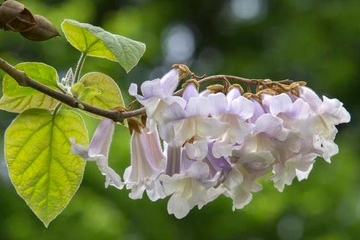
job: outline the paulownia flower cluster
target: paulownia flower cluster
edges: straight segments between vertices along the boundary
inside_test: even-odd
[[[18,193],[46,226],[64,209],[80,185],[85,164],[82,158],[96,163],[100,171],[105,177],[105,188],[110,185],[120,189],[126,188],[130,191],[129,198],[141,199],[145,192],[151,201],[169,197],[168,212],[178,218],[184,218],[194,206],[200,208],[222,195],[232,200],[234,209],[241,209],[251,201],[253,193],[261,190],[260,179],[269,179],[280,192],[284,187],[291,184],[294,179],[302,180],[307,178],[318,156],[328,162],[339,151],[334,141],[337,132],[336,125],[350,121],[350,116],[339,100],[320,97],[303,82],[260,80],[224,75],[208,76],[197,76],[184,65],[174,65],[173,69],[161,78],[145,81],[139,88],[137,84],[130,84],[129,93],[142,106],[136,110],[136,102],[125,108],[121,92],[114,80],[105,74],[97,72],[82,74],[82,67],[87,56],[104,58],[118,62],[127,73],[136,65],[145,51],[145,44],[107,31],[99,27],[67,19],[60,24],[66,40],[81,53],[74,73],[70,67],[65,77],[60,78],[55,68],[42,63],[27,62],[12,66],[0,57],[0,67],[6,74],[3,80],[2,96],[0,100],[0,109],[20,114],[7,129],[4,138],[4,150],[10,178]],[[0,30],[18,32],[28,40],[43,41],[59,35],[54,25],[41,15],[34,14],[22,4],[14,0],[7,0],[0,4]],[[108,163],[109,153],[116,122],[126,121],[131,133],[131,165],[125,169],[122,178]],[[103,117],[89,145],[86,125],[78,111],[90,113],[92,117]]]
[[[253,193],[263,189],[258,180],[264,177],[271,180],[279,191],[283,191],[285,185],[291,185],[294,178],[302,180],[307,178],[318,156],[330,162],[331,157],[338,153],[338,148],[334,141],[337,132],[336,125],[350,121],[350,116],[339,100],[325,97],[321,98],[303,82],[260,80],[242,80],[240,84],[232,84],[225,76],[222,80],[222,85],[214,84],[201,91],[201,78],[191,73],[192,78],[183,84],[180,91],[174,92],[179,88],[180,82],[189,72],[185,66],[176,66],[162,78],[146,81],[140,87],[140,93],[137,84],[131,84],[129,92],[145,109],[146,113],[141,119],[129,118],[129,127],[131,131],[131,164],[125,171],[122,179],[108,164],[108,154],[115,123],[107,118],[103,119],[95,133],[89,147],[78,145],[72,140],[72,151],[90,161],[96,161],[102,174],[106,176],[106,186],[111,185],[120,189],[125,188],[130,190],[129,198],[140,199],[145,191],[151,201],[169,197],[168,212],[178,218],[184,218],[194,206],[201,208],[221,195],[231,198],[233,203],[233,209],[241,209],[251,201]],[[246,91],[242,87],[245,83]]]

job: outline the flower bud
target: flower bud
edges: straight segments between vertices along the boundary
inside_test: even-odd
[[[0,29],[5,29],[3,30],[8,31],[20,32],[21,35],[30,40],[35,41],[44,41],[59,35],[59,34],[54,25],[49,21],[45,18],[39,15],[34,15],[22,4],[16,1],[12,0],[8,0],[0,5]]]
[[[31,28],[36,25],[36,22],[34,17],[31,12],[20,3],[12,0],[8,0],[10,1],[5,1],[0,7],[0,28],[2,28],[5,30],[9,30],[17,32],[25,31],[30,29]]]
[[[224,90],[224,86],[220,84],[216,84],[208,86],[205,88],[213,93],[223,92]]]
[[[36,21],[36,25],[29,29],[30,30],[20,32],[21,35],[30,40],[35,41],[44,41],[54,37],[59,36],[59,34],[57,30],[53,24],[50,21],[43,17],[39,15],[34,15]]]

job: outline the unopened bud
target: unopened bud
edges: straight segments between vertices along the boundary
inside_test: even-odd
[[[190,70],[189,67],[183,64],[175,64],[171,67],[174,68],[179,69],[179,78],[180,80],[184,79],[190,75],[193,74]]]
[[[31,12],[20,3],[12,0],[9,0],[0,5],[0,28],[17,32],[25,31],[30,29],[31,28],[36,25],[36,22],[34,17]]]
[[[5,24],[13,20],[18,16],[20,15],[20,14],[24,9],[25,8],[24,5],[18,2],[11,0],[7,0],[9,1],[6,1],[0,5],[0,23]]]
[[[220,84],[216,84],[208,86],[207,85],[206,89],[214,93],[223,92],[224,90],[224,86]]]
[[[256,95],[261,96],[263,94],[273,95],[277,95],[279,93],[273,89],[267,88],[268,89],[264,89],[256,93]]]
[[[43,41],[59,35],[58,31],[56,29],[52,23],[45,18],[39,15],[33,15],[30,10],[26,8],[23,4],[13,0],[8,0],[0,5],[0,29],[4,29],[6,31],[11,31],[18,32],[26,38],[30,40],[37,41]]]
[[[35,15],[36,25],[30,29],[26,31],[21,31],[21,35],[30,40],[35,41],[44,41],[54,37],[59,36],[59,34],[57,30],[53,24],[50,21],[43,17],[39,15]]]

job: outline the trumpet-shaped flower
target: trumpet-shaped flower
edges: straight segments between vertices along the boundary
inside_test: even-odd
[[[350,121],[350,115],[348,111],[344,108],[342,103],[337,99],[330,99],[324,96],[322,101],[317,95],[317,94],[310,89],[306,87],[299,87],[299,97],[309,104],[312,111],[307,123],[309,127],[307,133],[312,136],[313,140],[313,146],[317,154],[322,157],[328,162],[330,162],[330,158],[334,155],[338,153],[338,146],[334,142],[335,137],[338,131],[335,126],[341,123],[346,123]]]
[[[257,192],[262,190],[262,186],[255,181],[265,175],[271,172],[271,166],[275,159],[269,151],[262,151],[246,153],[242,151],[234,150],[232,154],[232,160],[234,165],[223,185],[226,189],[225,195],[230,197],[233,201],[233,210],[242,208],[249,203],[252,199],[252,192]]]
[[[228,124],[227,128],[215,142],[213,149],[213,153],[215,157],[219,158],[222,156],[227,157],[231,155],[232,147],[236,144],[241,145],[254,128],[254,124],[249,123],[246,121],[253,116],[255,109],[253,102],[240,95],[238,88],[232,88],[226,96],[223,93],[211,94],[207,97],[214,107],[212,115],[214,118],[219,120],[224,123]]]
[[[189,158],[186,148],[174,148],[170,146],[167,146],[167,154],[168,168],[167,172],[160,177],[166,195],[171,195],[168,204],[168,212],[175,215],[178,219],[184,217],[194,206],[198,206],[199,209],[207,203],[213,200],[223,193],[226,189],[217,187],[231,169],[230,165],[224,158],[216,159],[212,154],[212,142],[209,146],[208,156],[201,160],[197,160]]]
[[[134,97],[145,107],[148,120],[148,126],[152,132],[157,123],[162,123],[163,118],[162,113],[166,106],[171,102],[172,96],[179,82],[179,69],[173,69],[162,77],[161,79],[157,79],[146,81],[141,85],[141,89],[142,95],[137,95],[138,89],[137,84],[131,83],[129,90],[129,94]]]
[[[182,152],[181,166],[180,173],[177,173],[171,176],[167,175],[161,175],[160,179],[164,188],[165,195],[171,195],[167,206],[169,214],[174,214],[178,218],[184,218],[194,206],[198,206],[200,208],[215,198],[207,191],[214,186],[217,182],[219,175],[216,175],[211,178],[209,166],[202,161],[192,160],[187,157],[185,152]]]
[[[287,149],[283,149],[277,153],[278,155],[276,159],[276,163],[274,163],[273,167],[273,171],[274,175],[272,178],[275,186],[281,193],[286,185],[290,185],[295,177],[300,181],[307,178],[309,173],[312,169],[316,156],[316,154],[312,153],[305,154],[299,153],[295,153],[287,150]]]
[[[165,121],[159,128],[160,135],[169,145],[177,147],[184,145],[189,139],[198,140],[197,144],[203,144],[205,143],[199,140],[206,139],[211,139],[216,138],[223,133],[227,126],[225,123],[223,123],[216,119],[209,117],[212,110],[212,105],[206,97],[200,96],[189,96],[189,91],[193,92],[193,84],[188,84],[184,91],[184,95],[188,97],[188,101],[183,104],[185,100],[172,103],[164,110],[163,114]],[[206,157],[206,151],[202,156],[202,157]],[[197,149],[203,149],[200,145]]]
[[[128,189],[131,189],[130,198],[135,199],[141,199],[145,189],[150,200],[155,201],[160,198],[164,198],[166,196],[163,192],[162,186],[159,180],[159,175],[165,172],[166,163],[165,160],[165,156],[163,155],[157,131],[149,133],[147,129],[143,128],[141,132],[133,131],[131,139],[131,166],[126,169],[124,175],[124,181]]]
[[[71,146],[71,151],[76,154],[89,161],[96,161],[96,162],[101,173],[106,176],[105,188],[106,186],[107,188],[109,184],[118,188],[123,188],[120,177],[112,168],[108,166],[108,157],[110,145],[112,140],[112,136],[114,131],[115,123],[110,119],[104,118],[100,123],[96,130],[90,143],[88,147],[75,143],[75,139],[70,138]]]

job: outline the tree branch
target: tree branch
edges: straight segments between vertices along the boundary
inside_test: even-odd
[[[132,111],[124,112],[119,111],[115,110],[106,110],[99,108],[93,106],[86,103],[82,102],[75,98],[50,88],[30,78],[23,72],[17,69],[7,62],[0,57],[0,68],[6,73],[12,77],[21,86],[26,87],[30,87],[39,91],[71,107],[79,109],[93,114],[111,119],[116,122],[121,122],[125,119],[134,116],[140,115],[146,112],[144,108],[143,108]]]
[[[17,69],[7,62],[0,57],[0,68],[6,73],[12,77],[20,86],[33,88],[71,107],[79,109],[93,114],[111,119],[116,122],[121,122],[128,118],[137,116],[145,114],[145,108],[138,109],[129,111],[113,110],[107,110],[99,108],[93,106],[83,102],[78,99],[64,93],[57,91],[46,86],[30,78],[23,72]],[[215,76],[210,76],[199,79],[198,82],[201,85],[210,82],[216,81],[220,81],[225,79],[231,81],[248,85],[256,85],[262,82],[262,84],[267,84],[266,80],[262,79],[249,79],[235,76],[225,75],[213,75]],[[276,82],[278,83],[289,84],[294,81],[286,79]],[[174,93],[174,95],[180,96],[183,92],[184,89],[181,89]],[[272,81],[268,82],[271,83]]]

